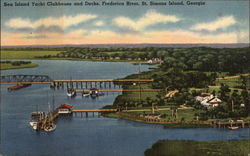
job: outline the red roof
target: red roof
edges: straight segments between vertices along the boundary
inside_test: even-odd
[[[200,97],[204,97],[212,95],[209,93],[202,93],[200,96]]]
[[[58,107],[61,108],[66,108],[70,109],[74,106],[67,104],[62,104]]]

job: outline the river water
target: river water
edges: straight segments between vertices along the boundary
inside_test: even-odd
[[[36,85],[16,91],[8,92],[7,89],[8,85],[1,85],[1,151],[2,155],[33,156],[143,156],[144,150],[150,147],[155,142],[161,139],[196,140],[204,141],[211,140],[235,140],[246,139],[250,138],[249,129],[246,128],[233,131],[222,129],[205,128],[193,129],[164,129],[161,125],[140,123],[118,119],[100,117],[89,115],[88,119],[79,115],[70,117],[60,117],[57,121],[57,129],[53,132],[49,133],[43,132],[36,132],[29,127],[30,113],[37,109],[41,111],[48,111],[48,103],[54,103],[55,106],[65,103],[72,104],[74,108],[100,108],[113,102],[118,93],[110,93],[95,99],[77,96],[73,99],[66,97],[66,90],[51,90],[48,85]],[[34,60],[32,62],[40,64],[35,68],[30,68],[14,70],[9,70],[1,71],[1,75],[18,74],[31,74],[48,75],[53,79],[112,79],[124,77],[135,72],[138,67],[129,63],[111,62],[70,61]],[[145,65],[141,66],[142,71],[147,71],[149,66]]]

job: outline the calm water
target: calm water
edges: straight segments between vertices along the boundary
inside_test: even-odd
[[[86,117],[76,116],[60,118],[57,121],[57,129],[50,133],[33,131],[29,125],[30,113],[36,111],[37,105],[39,110],[44,111],[48,111],[48,102],[52,103],[54,94],[55,107],[63,103],[68,103],[74,105],[74,108],[99,108],[105,105],[112,104],[118,93],[110,93],[96,99],[86,98],[79,96],[73,99],[67,98],[65,90],[52,90],[46,85],[37,85],[12,92],[6,90],[8,86],[5,85],[1,87],[1,150],[4,155],[31,155],[37,156],[44,155],[48,156],[52,155],[69,156],[142,156],[145,149],[150,147],[155,142],[160,139],[174,139],[197,140],[217,140],[246,139],[250,137],[249,129],[241,129],[234,131],[222,129],[203,128],[199,129],[165,129],[159,125],[139,123],[135,122],[109,118],[99,117],[92,117],[92,113],[87,119]],[[54,79],[109,79],[120,78],[133,73],[139,67],[128,63],[68,61],[49,61],[33,60],[41,65],[36,68],[13,70],[1,71],[1,75],[14,74],[37,74],[48,75]],[[142,71],[148,70],[148,66],[141,66]]]

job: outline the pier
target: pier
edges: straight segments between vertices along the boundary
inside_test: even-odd
[[[100,89],[99,92],[158,92],[164,90],[162,89]],[[77,93],[87,93],[90,91],[88,90],[76,90]]]
[[[8,91],[12,91],[17,90],[23,88],[25,88],[32,85],[28,83],[26,84],[18,83],[14,86],[12,86],[8,88]]]
[[[98,117],[100,117],[100,113],[109,112],[116,112],[119,110],[115,109],[74,109],[73,108],[72,113],[74,113],[76,117],[79,112],[82,118],[84,113],[86,118],[87,117],[88,117],[91,112],[93,117],[94,117],[96,112],[98,115]]]
[[[117,112],[117,109],[74,109],[72,110],[72,113],[76,114],[75,115],[75,117],[77,113],[80,113],[82,118],[83,116],[84,112],[87,118],[89,115],[89,113],[92,113],[94,117],[95,112],[96,113],[98,113],[98,117],[100,117],[100,113],[107,112]],[[41,120],[37,123],[37,130],[44,130],[45,125],[49,122],[52,121],[56,120],[59,116],[60,115],[58,111],[59,111],[59,108],[57,108],[52,112],[50,113],[50,117],[47,116],[47,117]]]

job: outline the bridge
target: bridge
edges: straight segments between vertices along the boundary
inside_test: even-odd
[[[91,87],[107,88],[107,87],[111,88],[111,86],[120,85],[114,83],[144,83],[153,82],[153,80],[151,79],[108,79],[88,80],[54,80],[49,77],[50,76],[44,75],[7,75],[5,76],[1,76],[1,81],[0,83],[1,85],[6,84],[18,84],[16,83],[23,84],[51,84],[52,87],[62,88],[65,86],[68,88],[85,88],[93,88]]]
[[[1,77],[0,81],[1,80],[0,84],[9,84],[24,83],[24,84],[27,83],[51,83],[53,81],[49,76],[45,75],[7,75],[5,76],[1,76]]]

